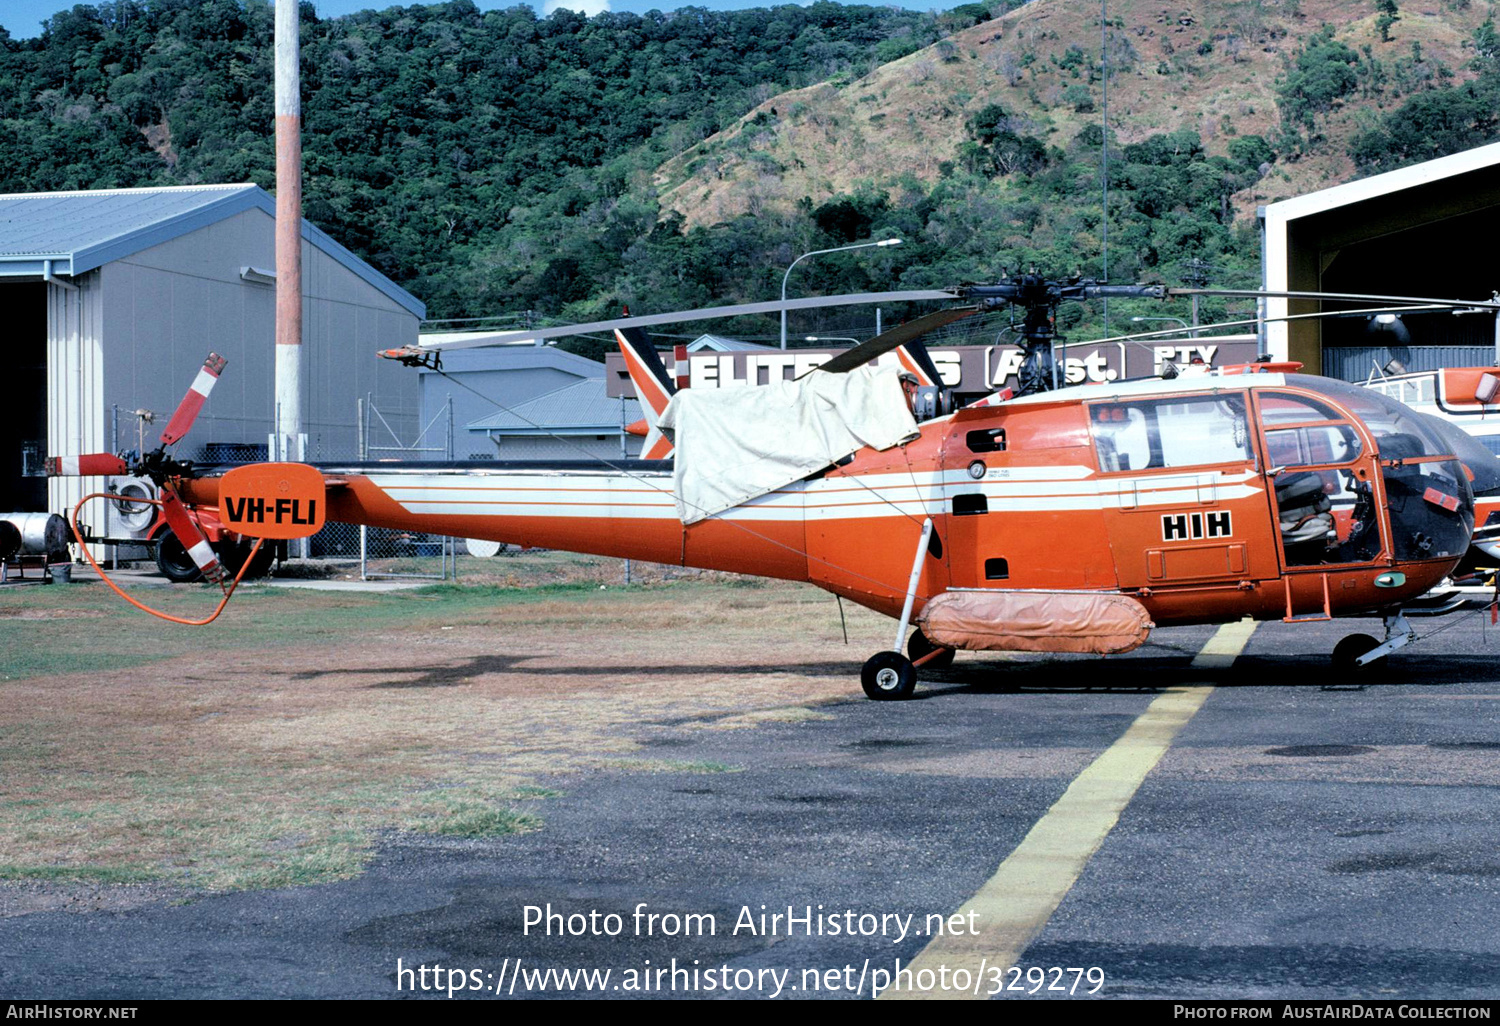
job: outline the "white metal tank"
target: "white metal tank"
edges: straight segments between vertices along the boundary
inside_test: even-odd
[[[66,522],[60,515],[43,513],[0,513],[0,519],[11,523],[21,534],[19,554],[27,556],[46,555],[49,562],[65,562],[69,560],[68,545],[71,536]]]

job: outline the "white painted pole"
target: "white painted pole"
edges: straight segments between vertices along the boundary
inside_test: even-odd
[[[301,452],[303,394],[301,379],[302,361],[301,184],[299,3],[295,0],[277,0],[275,13],[274,56],[276,155],[276,224],[275,233],[276,269],[275,390],[277,406],[277,451],[272,458],[299,460],[305,455]]]

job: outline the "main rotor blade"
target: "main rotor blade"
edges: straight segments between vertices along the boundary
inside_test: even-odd
[[[877,358],[942,326],[973,315],[981,311],[976,306],[936,311],[901,325],[837,355],[819,366],[817,370],[838,373],[848,372]]]
[[[128,474],[129,469],[127,463],[117,455],[106,453],[66,457],[48,457],[44,464],[47,476],[116,476]]]
[[[224,576],[224,569],[212,548],[178,494],[170,485],[163,485],[159,492],[164,516],[173,533],[208,581],[219,582]]]
[[[180,404],[163,430],[160,441],[161,446],[171,445],[180,439],[189,431],[226,364],[225,359],[211,352]]]
[[[829,307],[956,299],[955,292],[941,290],[918,290],[875,293],[866,293],[733,305],[678,312],[628,317],[556,327],[501,332],[482,338],[448,342],[438,341],[423,342],[421,348],[425,350],[457,349],[504,345],[635,327],[646,327],[758,314]]]
[[[1299,299],[1337,301],[1393,303],[1408,305],[1428,305],[1451,309],[1500,310],[1500,303],[1495,300],[1470,301],[1436,298],[1412,297],[1352,293],[1338,293],[1307,291],[1288,291],[1245,289],[1174,288],[1166,289],[1167,297],[1207,296]]]

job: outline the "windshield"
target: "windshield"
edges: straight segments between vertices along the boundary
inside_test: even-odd
[[[1284,553],[1289,565],[1366,561],[1379,555],[1376,500],[1369,483],[1353,465],[1363,453],[1359,435],[1333,407],[1314,399],[1267,389],[1257,395],[1271,464],[1276,470],[1275,485]],[[1390,525],[1390,554],[1400,561],[1452,558],[1466,551],[1473,526],[1473,491],[1446,432],[1401,403],[1371,390],[1324,378],[1298,375],[1287,384],[1318,392],[1360,420],[1375,439]]]
[[[1375,438],[1379,458],[1385,460],[1454,455],[1453,448],[1415,411],[1401,403],[1373,390],[1321,377],[1297,375],[1295,384],[1330,396],[1360,419]]]
[[[1473,526],[1473,501],[1467,478],[1456,459],[1411,463],[1393,463],[1383,467],[1387,504],[1391,521],[1393,554],[1397,560],[1418,560],[1457,556],[1467,549]]]

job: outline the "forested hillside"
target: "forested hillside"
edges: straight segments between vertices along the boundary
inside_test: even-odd
[[[941,285],[1031,266],[1053,273],[1101,273],[1102,36],[1109,41],[1110,278],[1182,281],[1193,261],[1218,283],[1249,284],[1257,275],[1256,203],[1487,141],[1500,133],[1500,45],[1488,8],[1466,0],[1435,0],[1422,12],[1386,0],[1151,3],[1113,0],[1105,27],[1095,6],[1064,0],[964,5],[942,15],[830,3],[717,13],[690,8],[668,15],[537,16],[530,6],[487,12],[458,0],[323,19],[302,7],[307,216],[427,302],[434,319],[532,311],[537,318],[588,318],[629,305],[638,312],[775,296],[784,266],[799,253],[881,234],[901,236],[904,246],[809,262],[797,270],[798,293]],[[37,40],[0,39],[0,190],[17,191],[250,180],[273,187],[271,6],[263,0],[114,0],[58,13]],[[1096,328],[1098,310],[1063,311],[1074,333]]]

